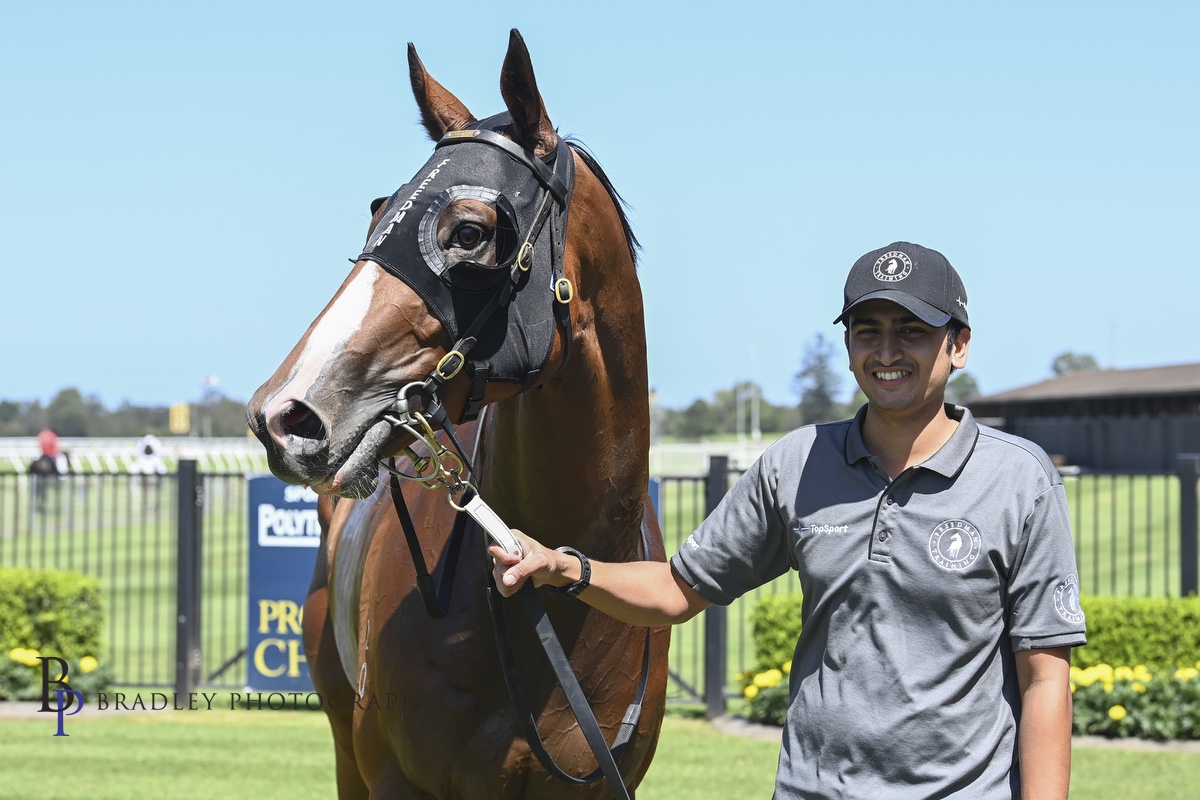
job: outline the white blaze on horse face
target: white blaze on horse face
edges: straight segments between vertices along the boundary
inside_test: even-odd
[[[362,269],[333,302],[321,317],[309,336],[304,349],[293,368],[290,378],[267,402],[263,410],[266,419],[271,420],[279,416],[273,412],[291,402],[302,400],[307,396],[328,362],[340,352],[346,343],[362,326],[371,305],[375,284],[382,273],[379,267],[371,262],[366,262]]]

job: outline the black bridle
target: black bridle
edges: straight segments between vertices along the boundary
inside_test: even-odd
[[[416,289],[456,342],[426,379],[403,386],[386,418],[423,440],[432,455],[423,459],[408,451],[418,474],[405,474],[388,464],[390,491],[416,572],[418,589],[430,618],[446,617],[463,542],[472,526],[479,526],[479,516],[470,507],[483,504],[476,486],[462,479],[464,470],[475,478],[474,462],[484,421],[479,419],[474,447],[469,457],[442,402],[441,389],[466,366],[471,375],[470,397],[458,423],[478,418],[483,410],[486,384],[497,377],[487,368],[473,365],[470,356],[485,331],[496,332],[490,324],[500,310],[508,307],[539,273],[552,294],[553,317],[564,338],[563,368],[571,356],[572,332],[569,305],[575,292],[563,266],[567,220],[574,177],[571,147],[561,140],[548,160],[539,158],[499,133],[507,115],[482,122],[477,129],[449,132],[437,144],[434,152],[470,142],[491,146],[530,172],[540,188],[538,197],[523,207],[534,211],[521,228],[521,243],[505,262],[497,266],[468,264],[478,270],[508,272],[474,314],[472,321],[460,328],[447,312],[448,301],[427,275],[369,248],[360,258],[374,261]],[[548,752],[523,689],[507,633],[501,598],[489,567],[487,596],[505,681],[519,723],[532,751],[549,774],[573,784],[589,784],[605,777],[617,800],[630,798],[616,763],[637,730],[647,687],[650,663],[651,631],[646,629],[641,672],[633,699],[624,716],[613,744],[609,747],[534,587],[528,582],[518,594],[581,729],[600,767],[588,776],[578,778],[565,772]],[[427,567],[401,487],[401,478],[421,480],[429,487],[445,486],[457,511],[440,580],[436,585]],[[544,360],[531,366],[521,381],[522,389],[530,389],[546,365]],[[457,459],[434,440],[433,428],[442,428],[457,452]],[[650,558],[650,544],[644,524],[642,531],[643,558]],[[481,529],[505,545],[495,526],[484,525]],[[438,276],[454,291],[454,274]],[[374,231],[368,241],[383,242],[390,228],[377,238]],[[497,517],[509,541],[509,550],[516,544]],[[443,466],[446,461],[459,461],[457,468]],[[391,198],[394,203],[403,197],[403,189]],[[462,496],[457,504],[452,497],[461,490]],[[490,343],[504,349],[508,342]],[[385,212],[377,231],[389,217]],[[461,264],[445,271],[452,274]]]

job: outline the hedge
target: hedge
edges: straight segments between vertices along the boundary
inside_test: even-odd
[[[0,567],[0,656],[18,648],[34,649],[44,654],[74,659],[99,655],[102,648],[103,613],[101,587],[96,579],[76,573],[44,569],[40,570]]]
[[[1154,668],[1192,666],[1200,657],[1200,597],[1173,598],[1101,597],[1083,596],[1080,603],[1086,615],[1088,645],[1072,649],[1072,665],[1084,668],[1102,664],[1131,666],[1141,664]],[[801,596],[797,594],[766,596],[752,609],[751,618],[756,672],[762,672],[791,660],[801,628]]]

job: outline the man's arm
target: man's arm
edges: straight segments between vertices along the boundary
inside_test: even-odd
[[[613,563],[591,561],[592,570],[589,587],[577,597],[593,607],[628,624],[651,627],[675,624],[689,620],[710,604],[680,579],[668,563],[644,561]],[[514,595],[528,579],[536,586],[550,585],[564,587],[580,579],[581,563],[575,556],[549,549],[514,528],[513,532],[520,544],[524,556],[518,558],[493,545],[488,550],[495,560],[494,574],[498,590],[505,596]]]
[[[1021,700],[1021,715],[1018,733],[1018,750],[1023,800],[1067,800],[1070,774],[1072,717],[1072,700],[1069,687],[1069,648],[1059,648],[1019,651],[1014,654]]]

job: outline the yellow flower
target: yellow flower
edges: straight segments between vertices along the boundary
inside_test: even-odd
[[[1141,681],[1146,682],[1152,680],[1153,676],[1144,665],[1140,664],[1134,667],[1134,671],[1135,679]]]
[[[15,648],[10,651],[9,655],[10,659],[25,666],[36,666],[40,665],[39,654],[37,650],[22,648]]]
[[[1075,692],[1077,687],[1075,682],[1074,681],[1070,681],[1069,683],[1070,691],[1073,695]]]
[[[1115,669],[1113,675],[1114,680],[1134,680],[1134,673],[1132,669],[1126,666],[1120,666]]]
[[[1141,694],[1146,692],[1147,688],[1143,682],[1136,681],[1131,684],[1131,689],[1137,693]]]
[[[757,695],[759,690],[757,686],[751,684],[744,688],[743,693],[746,699],[751,700]]]
[[[1200,670],[1191,667],[1177,669],[1174,674],[1174,678],[1178,681],[1187,681],[1195,678],[1200,675]]]
[[[84,656],[79,663],[80,669],[84,674],[89,673],[98,668],[99,664],[98,660],[91,656]]]
[[[782,665],[782,672],[785,674],[789,674],[792,666],[792,660],[789,660]],[[1200,662],[1197,663],[1200,665]]]
[[[1113,705],[1108,712],[1108,716],[1113,720],[1119,722],[1127,716],[1127,710],[1121,705]]]
[[[777,669],[772,669],[756,675],[753,682],[756,687],[763,688],[769,688],[778,684],[782,679],[783,675],[781,671]]]

